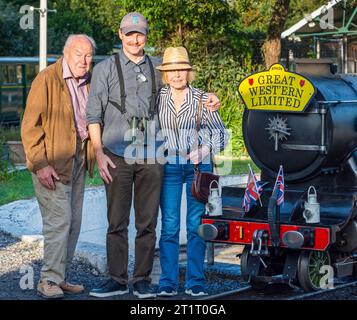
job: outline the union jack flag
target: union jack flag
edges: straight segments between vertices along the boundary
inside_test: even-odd
[[[243,208],[246,213],[250,210],[251,206],[255,205],[258,199],[259,199],[260,202],[260,196],[263,190],[263,189],[260,184],[260,183],[255,176],[250,165],[248,163],[249,171],[247,183],[247,184],[244,195],[242,208]]]
[[[284,192],[285,194],[284,180],[283,167],[281,164],[280,166],[276,181],[274,186],[273,193],[274,194],[276,188],[278,188],[277,201],[277,205],[279,206],[284,204]]]

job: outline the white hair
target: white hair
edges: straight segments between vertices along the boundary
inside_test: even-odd
[[[74,42],[76,38],[81,37],[79,38],[85,39],[90,42],[91,45],[93,50],[93,53],[95,53],[96,48],[96,44],[93,38],[85,34],[70,34],[67,39],[63,48],[63,53],[65,50],[65,49],[71,46],[72,42]]]

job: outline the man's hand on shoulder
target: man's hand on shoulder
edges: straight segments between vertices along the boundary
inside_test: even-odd
[[[205,105],[209,111],[213,112],[218,110],[220,107],[220,101],[218,97],[214,94],[212,93],[208,93],[208,96],[207,101]]]

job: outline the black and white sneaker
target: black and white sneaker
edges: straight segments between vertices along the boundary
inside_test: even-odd
[[[133,294],[136,296],[141,299],[152,298],[156,297],[156,293],[155,292],[148,281],[145,280],[141,280],[133,284]]]
[[[89,293],[90,296],[102,298],[118,295],[121,295],[129,293],[129,290],[127,285],[125,284],[121,284],[112,279],[109,279],[108,281],[104,283],[101,287],[92,289]]]
[[[205,290],[203,286],[197,285],[185,290],[185,293],[188,295],[195,297],[199,296],[203,296],[208,295],[207,291]]]
[[[173,288],[168,286],[163,286],[165,287],[160,287],[158,292],[157,295],[157,296],[162,297],[172,297],[176,295],[177,295],[177,291]]]

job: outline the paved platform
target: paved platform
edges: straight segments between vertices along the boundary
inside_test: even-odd
[[[106,231],[108,225],[106,211],[106,200],[104,187],[94,187],[85,189],[82,224],[79,240],[76,252],[81,256],[87,259],[102,272],[106,272]],[[25,241],[43,241],[41,236],[42,232],[42,220],[38,204],[36,198],[28,200],[22,200],[13,202],[0,207],[0,228],[5,231]],[[130,217],[130,223],[128,232],[129,242],[129,254],[133,259],[136,232],[134,222],[134,210],[132,205]],[[186,231],[184,227],[186,216],[186,197],[184,193],[182,197],[180,243],[185,245],[186,241]],[[158,223],[156,230],[157,234],[160,235],[161,225],[161,212],[159,212]],[[158,249],[159,239],[157,236],[156,246]]]
[[[82,226],[78,244],[76,250],[76,254],[85,259],[91,264],[97,268],[100,272],[105,273],[107,269],[106,264],[106,232],[107,228],[106,205],[106,200],[104,187],[92,187],[85,190]],[[27,242],[43,241],[42,232],[42,221],[41,216],[36,198],[17,201],[1,206],[0,207],[0,229],[13,235]],[[136,230],[134,224],[134,211],[132,208],[130,217],[129,234],[129,270],[133,270],[134,260],[134,247]],[[186,197],[184,192],[182,197],[181,214],[181,221],[180,244],[184,246],[186,243],[186,232],[185,228],[186,212]],[[158,283],[160,272],[159,260],[156,256],[152,275],[153,279],[153,283]],[[158,249],[160,230],[161,232],[161,212],[159,212],[158,223],[156,231],[158,235],[156,245]],[[185,258],[184,253],[180,259],[184,264]]]

